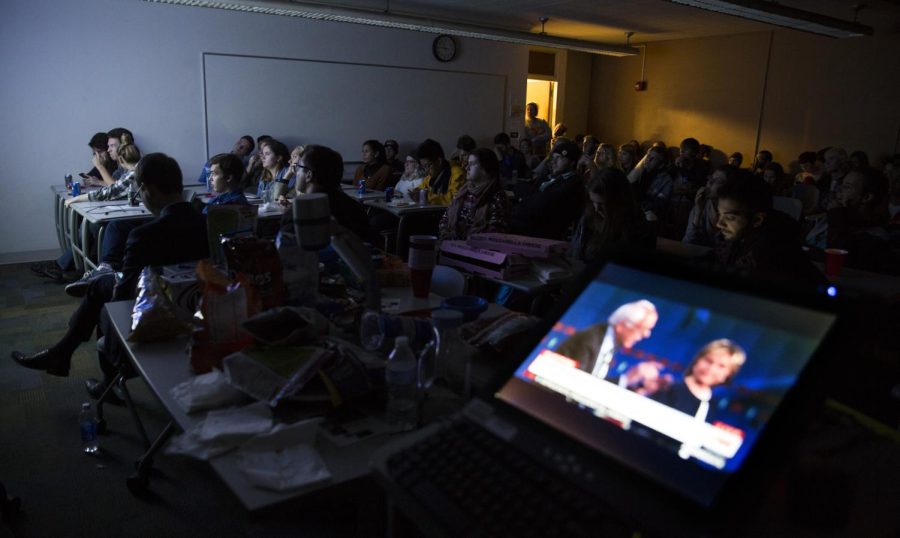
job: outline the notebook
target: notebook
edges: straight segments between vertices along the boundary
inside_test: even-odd
[[[662,265],[657,261],[618,260],[588,269],[572,298],[545,321],[532,342],[486,392],[469,403],[457,420],[487,432],[510,454],[520,454],[647,532],[680,533],[704,532],[703,516],[723,509],[733,496],[725,494],[748,484],[747,463],[762,446],[779,443],[768,426],[792,416],[821,357],[820,349],[837,319],[835,304],[828,297],[799,299],[748,288],[743,284],[704,275],[697,269]],[[405,488],[396,484],[396,473],[384,466],[379,468],[394,492]],[[432,505],[419,514],[439,520],[461,519],[442,517]],[[484,534],[518,534],[492,531]],[[403,461],[402,453],[391,461]]]

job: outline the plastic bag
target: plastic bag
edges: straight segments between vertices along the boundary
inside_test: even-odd
[[[174,305],[164,291],[164,287],[159,274],[149,266],[142,270],[138,283],[138,293],[132,313],[132,331],[126,339],[131,342],[148,342],[166,340],[190,333],[190,327],[178,319]]]

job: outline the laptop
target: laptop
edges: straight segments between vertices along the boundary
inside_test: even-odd
[[[806,417],[804,404],[814,404],[817,392],[814,385],[827,361],[823,356],[838,315],[834,288],[813,296],[768,289],[666,260],[619,258],[587,269],[566,299],[543,322],[504,371],[449,424],[431,426],[397,450],[375,460],[376,473],[402,509],[429,535],[545,535],[534,523],[517,526],[526,515],[573,525],[560,536],[645,533],[646,535],[727,534],[741,517],[753,518],[765,471],[784,459],[785,443]],[[627,347],[611,322],[635,318],[634,313],[609,319],[623,304],[655,309],[656,322]],[[593,330],[595,347],[585,355],[564,342]],[[465,445],[485,440],[488,461],[473,466],[466,458],[483,459]],[[612,340],[604,368],[582,364]],[[600,521],[619,531],[599,532]],[[495,486],[496,480],[512,480],[515,484]],[[492,503],[489,511],[479,508],[478,502]],[[487,488],[496,492],[474,501]],[[448,460],[457,469],[440,470]],[[569,501],[549,507],[558,498]],[[455,453],[473,454],[461,459]]]

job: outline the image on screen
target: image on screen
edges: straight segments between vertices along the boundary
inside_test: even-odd
[[[833,321],[832,315],[654,275],[610,264],[591,282],[520,365],[510,382],[496,396],[545,421],[585,441],[584,420],[576,427],[561,414],[548,411],[546,406],[532,404],[527,392],[507,390],[512,381],[564,397],[569,413],[591,415],[594,420],[617,426],[625,435],[641,438],[676,457],[711,472],[726,475],[738,470],[767,422],[824,337]]]

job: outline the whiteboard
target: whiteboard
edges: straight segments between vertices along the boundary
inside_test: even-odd
[[[368,139],[399,141],[401,154],[411,151],[427,137],[441,142],[447,156],[455,150],[456,140],[461,134],[469,134],[482,146],[492,147],[494,135],[503,131],[507,75],[296,59],[204,53],[203,58],[207,156],[230,150],[239,136],[268,134],[283,142],[290,148],[298,144],[321,144],[339,151],[347,162],[359,161],[362,143]]]

